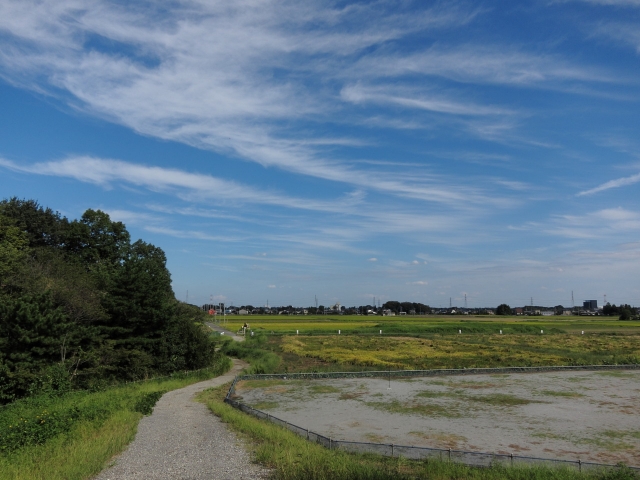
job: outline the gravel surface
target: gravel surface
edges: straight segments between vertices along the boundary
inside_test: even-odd
[[[243,402],[290,423],[338,440],[419,446],[436,448],[518,455],[613,464],[620,462],[640,467],[640,370],[622,371],[586,371],[426,377],[388,380],[383,378],[306,380],[274,380],[268,385],[263,382],[241,382],[236,385],[236,393]]]
[[[166,393],[157,403],[151,416],[145,417],[140,421],[135,439],[124,453],[116,458],[114,465],[100,473],[94,480],[139,479],[255,479],[268,478],[269,471],[251,462],[249,454],[235,434],[227,429],[226,425],[211,413],[205,405],[194,401],[193,396],[204,389],[221,385],[232,380],[241,369],[248,365],[244,362],[234,359],[233,369],[225,375]]]

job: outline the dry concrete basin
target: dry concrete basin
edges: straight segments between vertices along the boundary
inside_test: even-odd
[[[571,460],[578,460],[612,464],[623,462],[631,466],[640,466],[640,370],[612,371],[574,371],[393,379],[377,378],[299,380],[254,380],[239,382],[235,390],[242,402],[296,425],[339,440],[398,444]]]

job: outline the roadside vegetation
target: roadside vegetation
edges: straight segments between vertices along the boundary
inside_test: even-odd
[[[212,366],[195,372],[179,373],[157,379],[112,386],[99,391],[78,390],[62,393],[50,391],[16,401],[0,410],[0,480],[32,480],[36,479],[57,480],[87,479],[101,471],[110,458],[124,450],[135,435],[138,423],[142,416],[151,414],[156,401],[166,392],[217,376],[227,371],[232,364],[227,357],[217,355]]]

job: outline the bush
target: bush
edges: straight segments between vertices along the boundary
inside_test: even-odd
[[[164,389],[159,391],[149,392],[144,394],[139,398],[134,407],[134,411],[135,411],[147,416],[152,414],[154,407],[157,402],[166,392]]]

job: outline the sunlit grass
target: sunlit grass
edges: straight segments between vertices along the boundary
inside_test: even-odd
[[[14,430],[19,420],[31,422],[43,417],[43,412],[54,412],[67,421],[69,428],[52,430],[52,436],[42,435],[47,427],[47,420],[37,426],[43,429],[39,437],[35,428],[28,430],[18,445],[3,441],[2,445],[11,447],[0,453],[0,480],[71,479],[86,479],[100,472],[111,458],[125,449],[135,435],[138,423],[142,416],[136,409],[140,400],[149,394],[177,389],[221,374],[230,367],[230,360],[222,357],[214,367],[196,372],[109,388],[99,392],[78,391],[59,397],[34,397],[20,400],[0,410],[0,437]],[[87,412],[91,415],[65,416],[65,412]]]
[[[303,357],[311,357],[338,364],[357,365],[382,369],[417,369],[528,366],[617,364],[640,363],[640,335],[595,335],[587,337],[580,335],[478,335],[436,336],[431,338],[336,336],[286,336],[281,339],[281,350]]]

